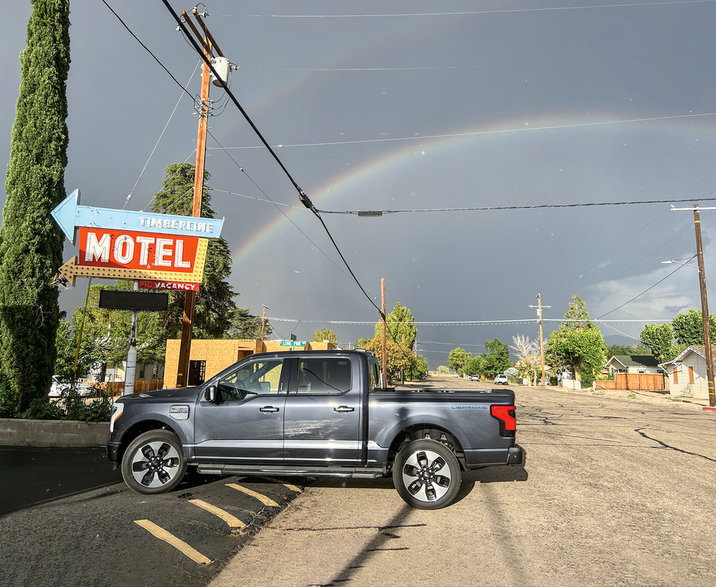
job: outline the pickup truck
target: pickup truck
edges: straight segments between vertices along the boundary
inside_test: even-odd
[[[514,465],[524,463],[524,450],[515,443],[516,421],[513,391],[505,390],[400,389],[380,387],[380,369],[374,355],[362,350],[266,352],[252,355],[231,366],[199,386],[139,393],[119,398],[113,406],[107,452],[129,487],[142,494],[159,494],[177,487],[190,466],[200,474],[283,475],[377,478],[391,476],[398,494],[412,507],[435,510],[453,503],[459,490],[462,470],[498,465]]]

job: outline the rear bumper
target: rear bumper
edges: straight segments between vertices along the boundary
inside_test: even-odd
[[[508,452],[507,465],[521,465],[525,464],[526,458],[526,452],[520,445],[516,445],[509,448]]]

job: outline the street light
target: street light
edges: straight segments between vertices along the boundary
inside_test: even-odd
[[[696,234],[697,254],[686,260],[687,261],[676,259],[661,261],[662,264],[676,264],[689,266],[697,269],[699,276],[699,281],[702,311],[704,341],[707,375],[707,387],[709,403],[710,408],[716,406],[716,396],[714,393],[714,369],[710,330],[710,319],[708,307],[708,301],[703,258],[703,251],[701,238],[700,223],[696,221]],[[697,256],[698,266],[687,262]],[[695,211],[695,215],[698,219],[697,213],[699,212]]]

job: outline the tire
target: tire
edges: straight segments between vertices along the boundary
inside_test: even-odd
[[[169,491],[176,487],[182,480],[186,471],[186,461],[183,455],[181,442],[175,434],[166,430],[157,429],[143,433],[131,442],[124,454],[121,468],[123,479],[130,489],[141,494],[157,494]]]
[[[401,497],[408,505],[420,509],[438,509],[448,506],[456,499],[461,483],[461,470],[457,457],[449,448],[439,441],[427,439],[413,440],[403,447],[397,455],[393,464],[392,475],[395,488]]]

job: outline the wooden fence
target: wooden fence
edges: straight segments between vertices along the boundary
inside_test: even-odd
[[[112,382],[107,382],[96,385],[101,389],[100,393],[101,395],[114,397],[122,394],[124,389],[125,381],[114,381]],[[137,393],[156,390],[163,388],[163,379],[147,379],[143,380],[136,380],[134,384],[134,391]]]
[[[627,373],[615,373],[614,380],[598,380],[594,382],[595,389],[614,390],[653,391],[667,391],[667,386],[664,375],[659,373],[655,374],[649,374],[641,373],[637,374]]]

